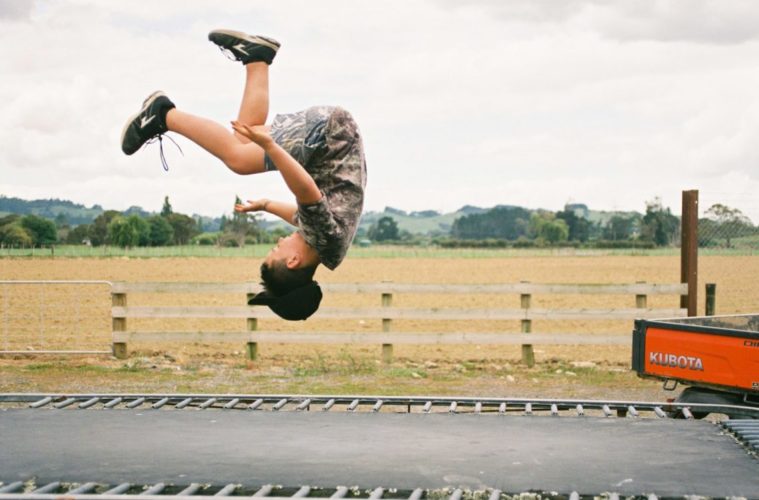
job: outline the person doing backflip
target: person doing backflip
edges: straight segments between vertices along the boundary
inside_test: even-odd
[[[121,136],[121,146],[125,154],[132,155],[146,143],[162,136],[167,131],[175,132],[191,140],[219,159],[236,174],[247,175],[277,170],[294,196],[294,203],[264,199],[249,200],[247,204],[235,205],[235,211],[242,212],[264,211],[277,216],[298,229],[292,234],[279,240],[266,257],[260,269],[264,291],[256,295],[248,304],[267,305],[279,316],[289,320],[304,320],[317,310],[322,297],[321,289],[313,277],[319,263],[333,271],[342,261],[356,233],[363,206],[366,172],[364,151],[358,127],[349,113],[340,107],[316,106],[296,113],[276,115],[270,126],[266,125],[269,108],[269,67],[281,45],[274,39],[224,29],[211,31],[207,37],[224,52],[243,64],[246,72],[246,81],[238,118],[231,122],[232,132],[219,123],[181,111],[161,90],[147,97],[140,111],[127,121]]]

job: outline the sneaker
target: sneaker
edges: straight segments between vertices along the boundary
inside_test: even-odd
[[[160,139],[161,135],[168,131],[166,124],[166,113],[175,106],[169,98],[161,91],[157,91],[147,97],[143,103],[142,109],[128,120],[123,129],[121,139],[121,143],[122,151],[127,155],[131,155],[141,148],[145,143],[156,137]]]
[[[280,47],[280,43],[273,39],[261,36],[250,35],[236,31],[222,29],[211,31],[208,36],[209,40],[215,44],[226,54],[234,60],[240,61],[244,64],[255,62],[264,62],[271,64],[277,51]]]

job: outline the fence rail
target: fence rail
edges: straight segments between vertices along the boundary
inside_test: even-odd
[[[323,286],[325,293],[380,294],[381,307],[323,307],[312,316],[321,319],[378,319],[382,321],[382,332],[338,332],[320,331],[296,332],[258,331],[258,319],[279,319],[273,312],[258,306],[127,306],[127,294],[148,293],[239,294],[246,298],[260,290],[260,286],[252,283],[160,283],[112,283],[113,353],[120,358],[127,357],[127,344],[134,341],[169,342],[227,342],[246,341],[249,358],[256,359],[259,342],[284,343],[318,343],[381,344],[383,360],[391,361],[393,344],[477,344],[522,345],[522,359],[529,365],[534,364],[533,344],[574,345],[626,345],[631,341],[627,335],[560,333],[532,333],[532,320],[625,320],[684,316],[687,310],[680,308],[647,308],[647,295],[687,295],[687,284],[538,284],[532,283],[456,285],[383,283],[327,284]],[[393,307],[392,302],[395,294],[519,294],[521,308],[499,308]],[[407,319],[440,321],[515,320],[521,321],[521,332],[398,332],[392,331],[393,320]],[[238,331],[160,331],[128,330],[129,318],[187,318],[246,319],[247,329]],[[531,307],[532,294],[568,294],[634,295],[635,308],[574,308],[552,309]]]

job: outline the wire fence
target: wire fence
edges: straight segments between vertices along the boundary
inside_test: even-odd
[[[759,250],[759,197],[754,193],[700,191],[699,196],[699,214],[698,233],[699,247],[707,249],[715,248],[752,251]]]
[[[73,353],[90,354],[110,352],[111,328],[110,303],[110,283],[105,281],[62,281],[47,283],[39,281],[0,281],[0,354],[43,353]]]

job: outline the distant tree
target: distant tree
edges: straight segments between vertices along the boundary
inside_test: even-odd
[[[193,218],[183,214],[177,213],[173,213],[166,217],[166,219],[173,229],[174,238],[174,242],[179,245],[185,245],[189,243],[191,239],[199,233],[196,222]]]
[[[233,212],[232,218],[227,220],[224,226],[223,232],[226,236],[227,240],[233,240],[237,242],[237,246],[241,247],[245,245],[245,240],[249,237],[253,237],[257,240],[260,240],[260,230],[255,215],[250,213],[242,212]],[[235,200],[235,204],[242,204],[242,200],[238,196]]]
[[[556,215],[557,219],[563,220],[566,224],[568,228],[568,239],[571,241],[575,241],[584,242],[588,241],[590,235],[591,223],[586,219],[582,217],[578,217],[574,210],[565,208],[565,210],[557,212]]]
[[[617,241],[620,240],[627,240],[632,238],[638,217],[634,216],[626,216],[617,214],[611,217],[604,228],[603,235],[605,239]]]
[[[139,246],[147,246],[150,241],[150,226],[146,220],[137,215],[131,215],[126,217],[120,215],[112,219],[108,226],[109,238],[112,244],[119,246],[123,248]]]
[[[170,204],[168,196],[165,196],[163,206],[160,215],[163,217],[167,217],[173,213],[173,210],[171,204]]]
[[[172,226],[163,215],[159,216],[152,216],[147,219],[149,227],[149,242],[150,246],[167,246],[172,244],[174,239],[174,231]]]
[[[383,216],[374,224],[369,228],[368,233],[369,239],[379,242],[384,241],[393,241],[399,239],[399,230],[395,219],[389,216]]]
[[[120,212],[113,210],[108,210],[99,215],[94,219],[90,229],[89,237],[92,245],[97,246],[105,245],[110,243],[108,226],[115,217],[120,216]]]
[[[731,240],[735,237],[751,234],[755,231],[750,219],[739,210],[720,204],[715,204],[705,211],[706,218],[713,223],[712,233],[726,239],[726,247],[730,248],[732,245]]]
[[[645,241],[650,241],[659,246],[664,246],[671,245],[675,239],[680,226],[680,222],[678,218],[672,214],[670,208],[663,207],[661,199],[657,197],[653,200],[646,203],[646,211],[641,223],[641,239]]]
[[[57,214],[54,220],[55,225],[58,229],[67,228],[70,226],[68,219],[68,218],[63,212]]]
[[[20,219],[20,224],[32,238],[32,243],[35,245],[49,245],[54,244],[57,240],[57,229],[54,222],[35,215],[26,215]]]
[[[529,225],[529,235],[549,244],[554,244],[567,240],[569,232],[568,226],[564,220],[556,218],[555,214],[547,211],[536,211],[531,215]]]
[[[81,244],[84,242],[89,240],[89,235],[91,228],[91,226],[87,224],[81,224],[69,230],[65,241],[69,244]]]
[[[531,212],[524,208],[500,206],[481,213],[472,213],[456,219],[451,228],[451,237],[458,239],[496,239],[515,240],[522,236],[527,236]]]
[[[15,223],[11,223],[0,226],[0,243],[4,246],[14,246],[27,247],[32,246],[33,242],[32,236],[19,224]]]

